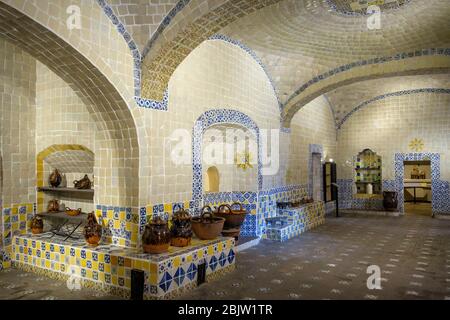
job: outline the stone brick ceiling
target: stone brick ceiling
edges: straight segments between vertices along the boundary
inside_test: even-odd
[[[353,16],[343,15],[332,10],[327,0],[286,0],[275,5],[261,9],[257,12],[241,18],[218,32],[240,41],[254,50],[261,59],[274,80],[281,103],[285,103],[295,90],[316,76],[339,66],[362,60],[428,48],[446,48],[450,46],[450,1],[444,0],[412,1],[397,10],[382,11],[381,30],[368,30],[367,25],[367,17],[359,15]]]
[[[437,74],[433,75],[406,76],[372,80],[362,81],[354,84],[343,86],[326,94],[327,97],[334,110],[336,123],[339,123],[344,117],[361,103],[368,100],[384,94],[392,93],[405,90],[410,90],[426,88],[443,88],[450,89],[450,74]]]
[[[81,150],[67,150],[51,153],[46,159],[45,157],[45,162],[53,168],[57,168],[60,172],[65,173],[77,173],[92,174],[94,167],[94,154]]]
[[[108,0],[108,3],[114,11],[114,13],[125,26],[127,31],[131,34],[141,53],[148,41],[164,18],[179,0]]]
[[[367,6],[371,4],[371,3],[375,3],[382,11],[386,11],[386,10],[399,8],[405,4],[409,3],[412,0],[384,0],[372,1],[344,0],[326,0],[330,5],[334,9],[339,12],[347,14],[365,14],[367,11]]]

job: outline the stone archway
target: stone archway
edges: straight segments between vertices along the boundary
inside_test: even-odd
[[[139,152],[138,139],[134,119],[128,106],[114,86],[102,72],[84,56],[73,47],[57,35],[34,20],[0,1],[0,36],[16,45],[44,64],[66,82],[84,102],[96,125],[97,130],[95,155],[100,160],[94,169],[95,176],[99,178],[98,190],[96,194],[99,204],[108,205],[134,207],[138,207],[139,171]]]

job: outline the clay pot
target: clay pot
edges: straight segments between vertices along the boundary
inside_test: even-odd
[[[223,229],[226,230],[240,228],[244,221],[247,214],[247,212],[240,203],[234,203],[230,206],[226,204],[219,206],[217,211],[215,214],[216,216],[221,217],[225,219],[225,221]]]
[[[172,226],[170,231],[171,235],[171,245],[177,247],[184,247],[190,245],[192,236],[191,216],[188,212],[184,210],[180,210],[175,213],[172,218]]]
[[[220,217],[216,217],[213,215],[211,207],[207,206],[204,206],[201,211],[202,211],[202,215],[200,217],[196,217],[192,218],[192,228],[195,234],[199,239],[204,240],[212,240],[218,237],[222,231],[224,226],[225,218]]]
[[[396,211],[398,206],[398,203],[397,192],[393,191],[384,191],[383,194],[383,206],[386,211]]]
[[[59,201],[55,199],[48,201],[47,212],[59,212],[60,208]]]
[[[49,178],[49,183],[51,186],[56,188],[57,187],[61,184],[62,178],[61,174],[59,172],[56,168],[50,175]]]
[[[73,180],[74,188],[79,189],[90,189],[92,184],[89,178],[88,179],[88,175],[86,175],[80,180]]]
[[[82,209],[80,208],[79,208],[75,210],[76,209],[72,209],[68,207],[67,207],[65,211],[67,215],[72,216],[77,216],[82,213]]]
[[[32,218],[30,226],[31,228],[31,230],[33,234],[39,234],[43,232],[44,225],[43,220],[40,216],[36,215]]]
[[[94,214],[94,212],[92,212],[88,214],[87,222],[85,226],[84,227],[84,236],[87,243],[91,246],[97,246],[99,243],[101,239],[102,233],[102,226],[98,223]],[[79,209],[80,211],[81,213],[81,209]]]
[[[145,226],[145,230],[142,236],[143,249],[145,253],[157,254],[167,252],[170,246],[171,238],[170,231],[168,227],[168,223],[160,217],[157,217]]]

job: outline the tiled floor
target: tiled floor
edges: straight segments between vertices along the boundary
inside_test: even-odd
[[[418,215],[411,215],[402,217],[360,216],[347,214],[339,218],[327,217],[326,224],[282,244],[277,242],[263,241],[257,246],[239,253],[237,257],[237,270],[215,282],[205,284],[180,298],[187,299],[450,299],[450,220],[440,220]],[[15,270],[0,273],[0,299],[110,299],[115,297],[104,296],[85,289],[71,292],[64,283]],[[366,272],[369,265],[378,265],[381,269],[381,290],[368,290],[366,283],[369,276]]]

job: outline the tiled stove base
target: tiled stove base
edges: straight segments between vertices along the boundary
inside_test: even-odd
[[[322,201],[304,205],[298,208],[280,209],[277,217],[266,219],[267,226],[266,233],[263,238],[282,242],[297,236],[306,231],[317,227],[325,222],[325,214],[324,205]]]
[[[64,241],[55,237],[50,239],[51,234],[47,233],[35,236],[27,234],[13,237],[13,265],[19,268],[63,280],[70,279],[72,283],[87,287],[94,288],[128,298],[130,294],[131,278],[131,269],[137,269],[145,271],[145,283],[144,294],[146,299],[170,299],[185,291],[197,286],[197,270],[199,265],[206,262],[206,280],[210,281],[234,269],[235,261],[234,238],[220,238],[211,241],[193,240],[192,246],[185,248],[170,247],[170,251],[165,254],[155,255],[145,254],[135,249],[106,245],[93,248],[86,246],[84,241]]]

